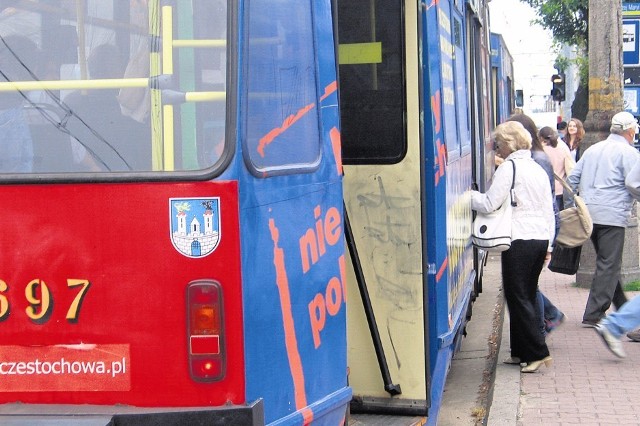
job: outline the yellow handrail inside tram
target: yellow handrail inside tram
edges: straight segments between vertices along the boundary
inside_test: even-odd
[[[173,8],[170,6],[162,6],[162,69],[163,75],[173,75],[173,49],[172,45],[173,37]],[[163,138],[164,160],[164,170],[172,172],[175,168],[174,120],[174,111],[172,105],[163,105]]]
[[[185,92],[185,101],[190,102],[197,102],[218,101],[222,101],[226,99],[226,92],[222,91],[215,92]]]
[[[18,81],[8,82],[0,82],[0,93],[18,91],[23,92],[41,90],[72,90],[85,89],[100,90],[126,88],[143,88],[149,86],[149,78],[142,77],[143,78],[110,79],[69,80]],[[184,92],[184,101],[189,102],[197,102],[220,101],[226,99],[226,92],[222,91],[209,91],[205,92]]]
[[[151,102],[150,111],[150,115],[152,138],[152,166],[153,170],[162,170],[163,164],[163,146],[162,135],[163,131],[162,122],[161,93],[158,87],[150,87],[150,94]],[[160,41],[160,17],[159,0],[149,0],[149,30],[151,42],[150,57],[150,76],[152,77],[161,75],[160,53],[158,48]]]
[[[173,46],[177,48],[208,48],[217,47],[219,48],[226,47],[227,41],[222,39],[218,40],[217,39],[185,40],[177,39],[173,41]]]
[[[148,87],[149,83],[149,78],[141,78],[111,79],[68,80],[25,81],[0,82],[0,92],[41,90],[66,90],[89,89],[112,89],[121,88]]]
[[[80,74],[82,79],[87,79],[88,75],[87,63],[86,56],[86,45],[85,22],[85,2],[80,0],[76,0],[76,7],[78,43],[79,64],[80,68]]]

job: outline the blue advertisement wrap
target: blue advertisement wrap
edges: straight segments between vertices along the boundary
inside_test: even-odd
[[[428,279],[429,305],[429,353],[431,380],[431,403],[429,424],[436,424],[443,389],[452,354],[459,343],[459,332],[463,323],[473,281],[473,268],[472,249],[469,243],[471,212],[468,199],[464,196],[471,184],[471,154],[468,113],[466,106],[464,60],[456,60],[464,57],[464,41],[459,30],[465,28],[464,15],[450,1],[439,1],[426,8],[423,17],[423,39],[426,45],[423,51],[423,62],[429,66],[424,78],[425,119],[424,139],[427,165],[425,186],[426,200],[427,253],[430,270]]]
[[[343,212],[337,89],[334,57],[329,49],[314,50],[314,42],[333,45],[331,22],[325,19],[315,20],[311,11],[322,16],[330,12],[330,3],[305,1],[280,3],[257,0],[249,3],[248,19],[252,30],[247,36],[249,80],[243,82],[247,94],[240,108],[246,127],[240,137],[245,168],[241,174],[240,217],[242,236],[246,385],[247,400],[264,399],[266,424],[338,424],[344,419],[351,392],[347,386],[345,281]]]

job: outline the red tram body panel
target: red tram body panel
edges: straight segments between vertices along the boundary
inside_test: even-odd
[[[190,343],[187,335],[188,309],[184,302],[187,284],[205,279],[224,286],[223,312],[242,312],[239,238],[220,238],[218,247],[207,257],[196,262],[184,256],[168,243],[171,216],[176,214],[167,203],[168,199],[216,195],[219,199],[219,234],[238,235],[237,182],[211,182],[195,184],[154,184],[150,192],[148,184],[60,185],[2,187],[6,202],[1,218],[0,246],[6,267],[2,267],[0,302],[3,342],[0,346],[0,390],[4,399],[26,402],[50,402],[74,404],[114,404],[122,402],[118,392],[127,391],[130,404],[148,407],[162,405],[203,406],[244,403],[243,334],[241,316],[226,314],[218,351],[224,352],[225,376],[215,387],[192,380],[189,375]],[[41,206],[34,205],[34,200],[40,200]]]

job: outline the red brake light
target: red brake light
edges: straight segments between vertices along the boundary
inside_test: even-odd
[[[190,283],[187,288],[188,355],[191,375],[194,380],[207,382],[221,380],[225,375],[226,355],[224,345],[224,334],[222,292],[220,284],[214,281],[201,280]]]

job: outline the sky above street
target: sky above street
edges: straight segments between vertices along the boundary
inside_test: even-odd
[[[519,0],[493,0],[489,3],[490,11],[490,25],[491,31],[502,35],[514,60],[514,72],[515,88],[524,90],[525,98],[525,109],[527,113],[538,104],[543,101],[543,97],[550,94],[551,86],[551,75],[555,73],[553,66],[556,56],[553,50],[551,33],[540,26],[531,23],[536,17],[535,11],[525,3]]]

